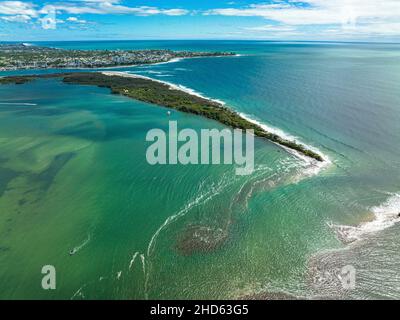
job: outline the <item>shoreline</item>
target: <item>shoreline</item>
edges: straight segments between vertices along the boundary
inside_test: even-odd
[[[383,202],[378,205],[368,208],[368,209],[374,217],[370,221],[362,222],[355,226],[350,225],[338,224],[331,222],[327,222],[328,227],[332,229],[339,241],[347,245],[351,245],[365,239],[368,235],[379,232],[391,227],[400,222],[400,217],[398,216],[400,209],[400,193],[388,193],[389,197]]]
[[[238,112],[239,115],[248,121],[253,123],[259,126],[266,131],[277,135],[283,138],[283,139],[295,141],[297,143],[318,154],[322,157],[323,161],[319,163],[311,163],[309,157],[307,157],[296,150],[287,147],[279,144],[275,142],[272,142],[283,148],[290,153],[298,158],[299,158],[308,164],[313,164],[317,166],[319,170],[323,169],[328,166],[332,163],[329,157],[321,152],[321,151],[313,146],[304,143],[296,137],[289,134],[280,129],[270,126],[260,121],[255,119],[250,115],[240,112]]]
[[[266,124],[254,119],[250,115],[234,110],[232,110],[244,119],[260,127],[265,131],[276,135],[286,140],[294,141],[299,144],[321,156],[322,160],[317,162],[309,157],[306,156],[298,151],[285,146],[271,140],[271,142],[281,147],[293,155],[311,165],[316,165],[317,173],[328,166],[332,163],[328,157],[315,147],[305,144],[295,137],[290,135],[279,129],[274,128]],[[148,80],[169,86],[172,90],[179,90],[194,96],[214,102],[219,104],[222,106],[226,106],[225,102],[221,100],[208,97],[192,89],[185,86],[172,83],[167,81],[156,79],[150,77],[122,71],[108,71],[100,73],[109,76],[118,76],[130,78],[135,78]],[[310,163],[315,162],[317,163]]]
[[[17,71],[40,70],[88,70],[86,71],[92,70],[96,72],[101,72],[101,70],[114,69],[124,68],[143,67],[164,64],[173,63],[178,62],[185,59],[200,58],[200,57],[184,57],[180,58],[174,58],[168,61],[145,64],[137,64],[119,65],[115,66],[93,67],[60,67],[38,68],[22,68],[8,69],[4,69],[0,68],[0,72]]]
[[[370,234],[384,230],[392,226],[400,221],[400,219],[397,215],[400,210],[400,194],[392,194],[387,200],[379,205],[370,208],[371,212],[374,216],[372,220],[368,222],[361,223],[355,226],[345,225],[339,225],[329,222],[328,225],[342,242],[346,244],[351,244],[359,241]],[[306,156],[300,152],[270,140],[273,143],[284,149],[289,153],[301,160],[308,166],[309,171],[307,176],[317,175],[321,171],[329,167],[332,163],[329,157],[316,148],[310,145],[302,143],[298,138],[287,133],[277,128],[272,127],[249,115],[242,112],[237,112],[240,117],[260,127],[265,131],[275,134],[287,140],[293,140],[318,154],[322,157],[323,161],[318,161]],[[181,91],[197,97],[221,104],[223,106],[227,105],[224,101],[208,97],[188,87],[157,79],[154,79],[150,77],[121,71],[101,72],[109,76],[118,76],[130,78],[138,78],[152,81],[169,86],[172,89]]]
[[[103,74],[109,76],[117,76],[129,78],[135,78],[147,80],[152,81],[169,86],[172,89],[181,91],[191,95],[220,104],[223,106],[227,105],[222,100],[214,99],[201,94],[190,88],[186,87],[182,85],[178,85],[167,81],[156,79],[147,76],[139,75],[134,73],[130,73],[123,71],[108,71],[104,72],[100,72]]]
[[[4,67],[0,68],[0,72],[22,71],[35,70],[92,70],[96,72],[99,72],[104,69],[114,69],[125,68],[142,67],[174,63],[184,60],[188,59],[209,58],[216,58],[235,57],[239,57],[243,55],[239,54],[227,54],[225,55],[209,55],[199,56],[175,57],[167,61],[163,61],[151,63],[117,65],[113,66],[93,67],[54,67],[56,66],[42,68],[38,67],[34,68],[6,68]]]
[[[253,121],[250,121],[231,108],[227,108],[223,102],[205,97],[192,89],[182,86],[140,75],[123,72],[113,71],[103,72],[87,72],[57,73],[1,77],[0,84],[22,84],[39,79],[52,78],[62,78],[63,82],[68,84],[91,85],[109,88],[113,94],[120,94],[141,101],[177,110],[177,111],[189,113],[201,116],[218,122],[229,127],[244,130],[254,130],[254,135],[260,138],[263,138],[290,150],[291,154],[295,151],[310,164],[314,165],[316,163],[320,166],[324,166],[328,163],[319,151],[314,151],[306,145],[297,142],[293,140],[283,138],[277,134],[269,131]]]

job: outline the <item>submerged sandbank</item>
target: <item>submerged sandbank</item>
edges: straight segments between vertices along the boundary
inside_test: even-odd
[[[120,94],[138,100],[178,110],[179,111],[202,116],[219,122],[230,127],[245,130],[254,130],[254,135],[261,138],[264,138],[289,150],[296,151],[297,154],[322,164],[326,164],[327,160],[317,152],[308,147],[293,140],[286,139],[275,133],[266,130],[254,121],[250,121],[236,112],[227,107],[220,101],[207,98],[190,89],[159,80],[155,80],[147,77],[120,72],[80,72],[76,73],[62,73],[22,76],[12,76],[0,78],[0,84],[23,84],[27,82],[42,78],[62,78],[65,83],[85,85],[92,85],[110,88],[113,94]]]

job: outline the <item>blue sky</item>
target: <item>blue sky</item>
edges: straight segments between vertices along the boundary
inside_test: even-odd
[[[98,0],[0,1],[0,40],[15,41],[51,40],[148,39],[257,39],[280,40],[377,41],[400,42],[400,0],[266,0],[262,1],[252,0],[139,0]]]

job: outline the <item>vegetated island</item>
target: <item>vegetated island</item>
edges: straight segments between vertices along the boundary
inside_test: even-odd
[[[134,65],[142,65],[158,63],[163,63],[182,58],[210,57],[229,56],[233,56],[237,54],[230,52],[199,52],[183,51],[161,50],[75,50],[51,48],[25,44],[0,44],[0,71],[18,70],[27,69],[48,69],[52,68],[61,69],[67,68],[71,69],[80,68],[104,68]]]
[[[0,84],[21,84],[41,78],[62,78],[63,82],[68,84],[91,85],[109,88],[113,94],[120,94],[134,99],[184,112],[202,116],[219,122],[227,126],[244,130],[253,128],[255,136],[263,138],[290,149],[320,162],[324,161],[321,155],[294,141],[287,140],[273,133],[268,132],[256,124],[244,118],[234,111],[215,101],[191,94],[182,90],[176,89],[165,83],[141,77],[130,77],[119,75],[112,75],[99,72],[77,72],[75,73],[58,73],[37,75],[17,76],[8,76],[0,78]]]

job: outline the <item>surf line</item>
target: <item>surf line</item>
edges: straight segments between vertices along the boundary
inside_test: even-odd
[[[130,271],[132,267],[135,261],[135,260],[139,254],[138,250],[137,252],[135,252],[130,262],[129,267],[129,269]]]
[[[20,103],[4,102],[0,102],[0,105],[14,105],[19,106],[17,105],[28,106],[37,106],[37,104],[35,103]]]
[[[213,186],[207,191],[201,194],[187,204],[177,213],[167,218],[161,226],[157,230],[153,235],[150,240],[147,249],[146,255],[140,254],[143,270],[145,277],[144,289],[145,293],[145,299],[148,299],[148,283],[150,279],[151,263],[151,257],[154,251],[157,239],[161,232],[165,230],[169,225],[185,215],[192,209],[202,204],[206,203],[221,192],[223,188],[227,187],[230,181],[229,179],[228,182],[220,182],[217,186]],[[200,189],[203,185],[203,183],[200,183]],[[224,181],[227,179],[223,179]]]
[[[319,162],[324,162],[324,158],[318,153],[314,152],[311,148],[307,148],[305,144],[297,143],[296,141],[288,140],[274,133],[267,131],[258,125],[249,121],[243,117],[233,109],[225,107],[223,102],[205,97],[197,92],[181,85],[177,85],[147,77],[137,75],[124,72],[95,72],[83,73],[78,72],[74,73],[58,73],[42,75],[36,75],[20,77],[12,77],[12,76],[1,78],[0,84],[19,83],[23,83],[35,80],[39,78],[63,78],[63,82],[73,84],[94,85],[100,87],[107,87],[115,94],[120,94],[138,100],[188,113],[199,115],[212,120],[216,120],[222,124],[232,128],[253,129],[255,136],[268,140],[282,146],[285,150],[290,149],[295,150],[303,156]],[[191,101],[197,103],[183,106],[179,99],[175,101],[173,92],[170,97],[166,89],[179,91],[185,94],[192,99],[196,97],[202,100],[197,104],[198,101]],[[144,94],[134,88],[139,84],[132,79],[139,78],[153,84],[148,84],[151,88],[157,83],[162,85]],[[114,81],[108,77],[121,78],[115,80],[119,83],[117,87]],[[132,78],[125,81],[122,78]],[[168,96],[172,101],[164,97]],[[159,95],[158,90],[162,91]]]
[[[385,230],[400,222],[400,193],[394,193],[380,205],[372,207],[368,210],[374,215],[372,221],[364,222],[356,226],[342,225],[329,222],[327,224],[335,233],[336,237],[345,244],[351,244],[361,240],[372,234]]]
[[[230,110],[235,113],[244,120],[259,127],[267,134],[272,134],[280,138],[284,142],[280,143],[269,138],[267,140],[279,146],[302,161],[309,166],[316,167],[312,174],[317,174],[323,169],[329,166],[331,162],[329,158],[319,150],[300,141],[295,137],[285,133],[282,130],[273,128],[241,112],[231,109]],[[222,107],[226,106],[225,102],[221,100],[208,97],[200,93],[195,90],[182,85],[177,84],[133,73],[118,71],[113,71],[109,72],[100,72],[104,75],[109,76],[116,76],[128,78],[134,78],[147,80],[168,86],[170,90],[177,90],[193,96],[217,103]],[[301,148],[315,155],[313,156],[307,155],[297,148]],[[296,147],[290,147],[291,142],[292,143],[296,144]],[[319,158],[319,160],[315,159],[314,156]]]

